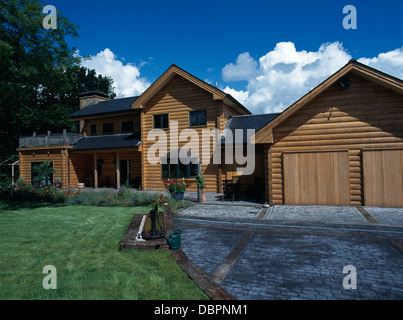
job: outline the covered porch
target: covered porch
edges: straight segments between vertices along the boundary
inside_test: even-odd
[[[141,142],[136,138],[135,134],[118,134],[116,135],[91,136],[83,139],[73,147],[70,156],[70,185],[75,186],[80,185],[85,187],[98,188],[112,188],[119,189],[123,184],[137,189],[141,189]]]

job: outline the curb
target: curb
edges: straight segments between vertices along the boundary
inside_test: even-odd
[[[235,300],[234,297],[218,284],[212,280],[208,274],[206,273],[190,260],[187,256],[180,248],[176,250],[172,250],[172,255],[178,264],[182,269],[200,288],[203,291],[213,300]]]

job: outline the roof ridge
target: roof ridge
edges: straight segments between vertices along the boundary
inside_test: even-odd
[[[274,113],[269,113],[255,114],[239,115],[234,115],[230,118],[239,117],[244,117],[259,116],[267,116],[276,114],[280,114],[282,112],[272,112]]]
[[[106,136],[111,137],[109,136],[114,136],[129,135],[136,134],[136,132],[131,132],[127,133],[120,133],[106,134],[90,135],[89,135],[84,138],[90,138]],[[137,133],[139,133],[138,131]]]

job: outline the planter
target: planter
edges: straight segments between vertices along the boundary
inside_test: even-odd
[[[176,200],[183,200],[184,198],[184,193],[178,193],[174,194],[171,194],[172,198],[174,198]]]
[[[204,190],[202,190],[202,202],[206,202],[206,191]]]

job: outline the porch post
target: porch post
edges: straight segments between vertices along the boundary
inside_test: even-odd
[[[197,198],[199,203],[203,202],[202,201],[202,190],[198,185],[197,188]],[[201,175],[201,165],[200,161],[199,161],[197,169],[198,171],[198,175]]]
[[[97,162],[97,153],[94,153],[94,188],[98,188],[98,179]]]
[[[116,177],[117,181],[116,186],[117,184],[117,189],[121,188],[120,187],[120,163],[119,152],[116,152]]]

